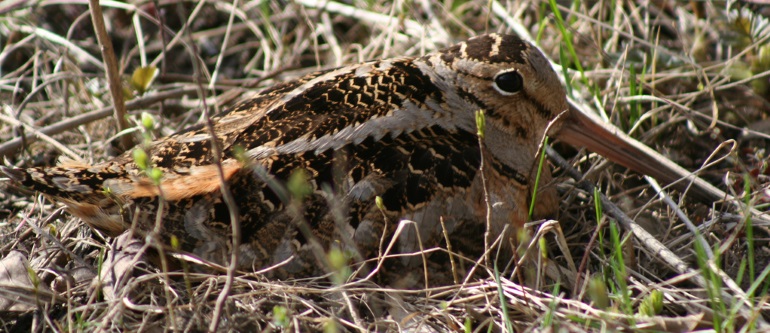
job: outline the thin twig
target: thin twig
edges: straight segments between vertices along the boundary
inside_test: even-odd
[[[232,237],[231,242],[231,256],[223,289],[217,298],[214,311],[212,315],[212,320],[208,328],[209,332],[216,332],[219,325],[219,321],[224,305],[228,298],[232,287],[238,264],[241,239],[241,229],[238,208],[235,201],[224,173],[222,165],[223,149],[217,136],[211,116],[206,105],[205,98],[201,98],[203,105],[205,124],[210,136],[212,154],[217,169],[217,173],[220,183],[220,190],[224,202],[228,210]],[[196,80],[200,96],[205,96],[205,91],[202,80],[204,63],[197,57],[197,53],[193,53],[192,61]],[[233,7],[237,9],[237,0]],[[228,43],[225,39],[224,43]],[[191,45],[194,45],[191,40]]]
[[[112,44],[111,39],[107,33],[104,22],[104,17],[98,0],[89,0],[89,5],[92,21],[102,53],[102,57],[105,63],[105,67],[110,90],[115,110],[115,116],[118,127],[118,132],[122,132],[129,128],[130,124],[126,118],[126,108],[123,93],[123,88],[117,60],[115,56]],[[121,144],[123,149],[128,149],[134,145],[132,137],[124,134],[121,138]]]
[[[702,244],[702,247],[708,258],[710,260],[714,258],[714,254],[711,248],[698,229],[682,210],[679,205],[674,202],[664,191],[655,179],[645,175],[645,180],[651,185],[661,199],[671,208],[687,227],[696,239],[696,240]]]
[[[55,148],[75,161],[83,162],[82,158],[77,154],[67,147],[58,141],[27,124],[7,116],[0,115],[0,121],[7,123],[13,126],[17,126],[22,127],[31,132],[37,137],[47,142],[55,147]]]
[[[41,134],[50,136],[61,133],[85,124],[105,118],[113,114],[114,106],[104,108],[88,112],[72,117],[63,120],[57,123],[42,128],[36,131]],[[142,108],[163,100],[176,98],[196,92],[196,88],[182,88],[175,90],[148,95],[132,100],[125,105],[128,110],[132,110]],[[35,141],[39,138],[33,137],[28,137],[23,140],[20,138],[15,138],[0,145],[0,157],[14,154],[16,150],[20,149],[25,143],[30,143]]]

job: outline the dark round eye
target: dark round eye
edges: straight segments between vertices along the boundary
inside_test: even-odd
[[[518,92],[523,89],[523,79],[519,73],[515,71],[508,71],[500,74],[496,76],[494,80],[496,88],[503,94],[513,94]]]

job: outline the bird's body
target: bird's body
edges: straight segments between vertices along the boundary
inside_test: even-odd
[[[217,158],[212,147],[212,133],[205,125],[158,140],[145,148],[152,167],[163,171],[159,186],[147,177],[130,153],[97,165],[61,165],[53,168],[5,169],[13,180],[65,204],[70,212],[95,228],[116,235],[135,223],[140,231],[151,231],[159,220],[161,236],[178,238],[185,250],[218,263],[227,263],[231,237],[229,209],[222,198],[219,167],[237,204],[242,236],[238,266],[242,269],[258,269],[281,263],[281,275],[304,275],[321,273],[318,251],[309,240],[316,240],[324,250],[337,246],[358,253],[363,260],[377,255],[402,219],[417,222],[399,235],[397,252],[408,253],[444,242],[444,232],[463,241],[469,238],[482,240],[488,220],[492,236],[502,235],[504,229],[514,230],[526,222],[537,166],[537,154],[548,125],[568,108],[565,92],[547,60],[536,48],[515,36],[491,34],[477,37],[423,57],[374,61],[316,73],[273,87],[211,120],[223,156]],[[538,197],[538,215],[551,214],[558,206],[554,189],[546,187]],[[290,178],[302,179],[304,173],[310,190],[303,197],[286,189]],[[478,137],[475,115],[480,109],[487,118],[483,139]],[[545,168],[540,184],[548,183],[551,171]],[[551,128],[558,131],[558,121]]]

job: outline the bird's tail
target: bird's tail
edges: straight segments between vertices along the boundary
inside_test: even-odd
[[[0,172],[6,175],[14,183],[54,198],[75,200],[79,201],[92,202],[95,195],[101,195],[104,191],[103,185],[106,180],[118,177],[117,172],[110,172],[108,168],[83,165],[69,165],[47,168],[31,168],[25,169],[12,167],[0,166]]]
[[[53,200],[64,204],[69,212],[80,218],[89,225],[112,235],[120,234],[127,226],[123,219],[121,199],[110,195],[104,184],[112,179],[120,178],[120,173],[110,169],[110,165],[90,166],[89,165],[70,165],[47,168],[30,168],[26,169],[4,166],[0,166],[0,173],[4,174],[16,185],[39,192]]]

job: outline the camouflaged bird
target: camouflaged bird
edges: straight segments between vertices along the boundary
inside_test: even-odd
[[[337,246],[355,252],[360,260],[376,256],[402,219],[417,222],[399,235],[395,253],[407,253],[441,244],[445,228],[451,242],[483,244],[488,212],[491,232],[495,237],[525,224],[537,167],[537,154],[548,127],[551,134],[569,133],[577,138],[589,135],[572,118],[562,85],[547,59],[534,46],[513,35],[490,34],[479,36],[425,56],[378,60],[314,73],[273,87],[213,118],[215,137],[224,152],[221,161],[213,158],[211,133],[204,126],[157,140],[147,150],[152,166],[163,171],[160,186],[155,185],[136,164],[130,152],[99,165],[61,165],[53,168],[3,169],[15,182],[44,194],[65,205],[68,211],[93,227],[115,236],[136,223],[139,230],[152,231],[162,198],[162,236],[177,236],[185,250],[221,265],[228,262],[231,217],[221,195],[217,166],[219,162],[237,204],[242,235],[238,267],[253,270],[281,263],[276,276],[300,276],[324,273],[318,254],[309,240],[318,240],[324,250]],[[553,214],[559,204],[546,167],[540,182],[543,189],[537,196],[537,217]],[[300,201],[286,191],[285,182],[298,172],[306,175],[310,190]],[[486,117],[485,135],[479,141],[475,115],[480,109]],[[576,144],[612,145],[599,139],[584,139]],[[381,198],[382,210],[376,203]]]

